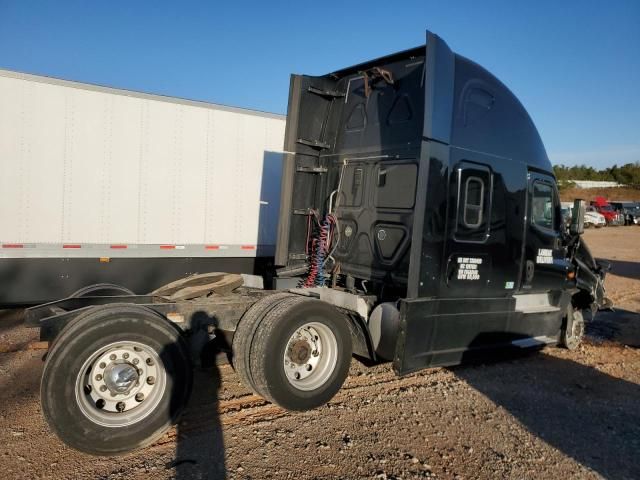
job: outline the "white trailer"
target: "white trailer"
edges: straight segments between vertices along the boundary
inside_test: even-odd
[[[114,283],[141,294],[187,274],[215,271],[254,273],[273,256],[276,236],[285,116],[195,101],[128,91],[8,71],[0,69],[0,305],[40,302],[63,297],[88,284]]]

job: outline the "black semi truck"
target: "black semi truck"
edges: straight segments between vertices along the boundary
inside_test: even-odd
[[[255,393],[289,410],[308,410],[327,402],[340,388],[347,375],[352,356],[372,362],[391,362],[399,375],[427,367],[456,364],[490,349],[539,347],[554,343],[575,349],[584,334],[583,311],[607,307],[603,283],[608,265],[594,259],[582,239],[584,202],[576,201],[571,226],[565,227],[552,168],[534,124],[515,96],[487,70],[450,50],[444,41],[428,31],[425,45],[322,76],[292,75],[290,88],[277,248],[273,276],[266,278],[218,273],[190,276],[145,295],[133,295],[112,285],[91,286],[73,297],[27,309],[27,320],[50,344],[43,373],[41,395],[43,413],[54,432],[71,447],[94,454],[114,455],[149,444],[176,421],[190,394],[192,365],[215,348],[227,352],[242,382]]]

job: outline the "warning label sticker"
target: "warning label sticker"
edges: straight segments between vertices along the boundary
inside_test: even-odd
[[[479,267],[483,262],[483,258],[465,257],[458,257],[457,261],[458,263],[457,280],[468,280],[475,281],[480,280],[480,276]]]

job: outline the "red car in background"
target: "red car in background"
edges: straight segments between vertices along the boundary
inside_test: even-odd
[[[607,223],[607,225],[624,225],[624,216],[614,209],[612,205],[603,197],[596,197],[592,202],[591,200],[591,205],[596,208],[597,211],[604,216]]]

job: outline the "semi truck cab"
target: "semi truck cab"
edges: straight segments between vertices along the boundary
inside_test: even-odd
[[[457,364],[496,348],[526,348],[557,344],[576,349],[584,332],[583,312],[608,306],[603,283],[608,264],[594,260],[582,238],[585,202],[575,201],[570,228],[563,224],[555,178],[539,135],[525,109],[505,85],[478,64],[451,51],[442,39],[427,31],[425,45],[320,76],[292,75],[287,120],[273,291],[262,288],[263,278],[210,272],[186,278],[142,296],[98,286],[71,297],[27,310],[27,324],[40,328],[42,339],[51,342],[42,379],[42,411],[53,430],[71,447],[98,455],[118,454],[149,444],[176,421],[189,395],[191,365],[214,345],[227,353],[243,385],[257,394],[289,410],[306,410],[326,403],[342,387],[353,355],[369,362],[390,362],[399,376],[430,366]]]

